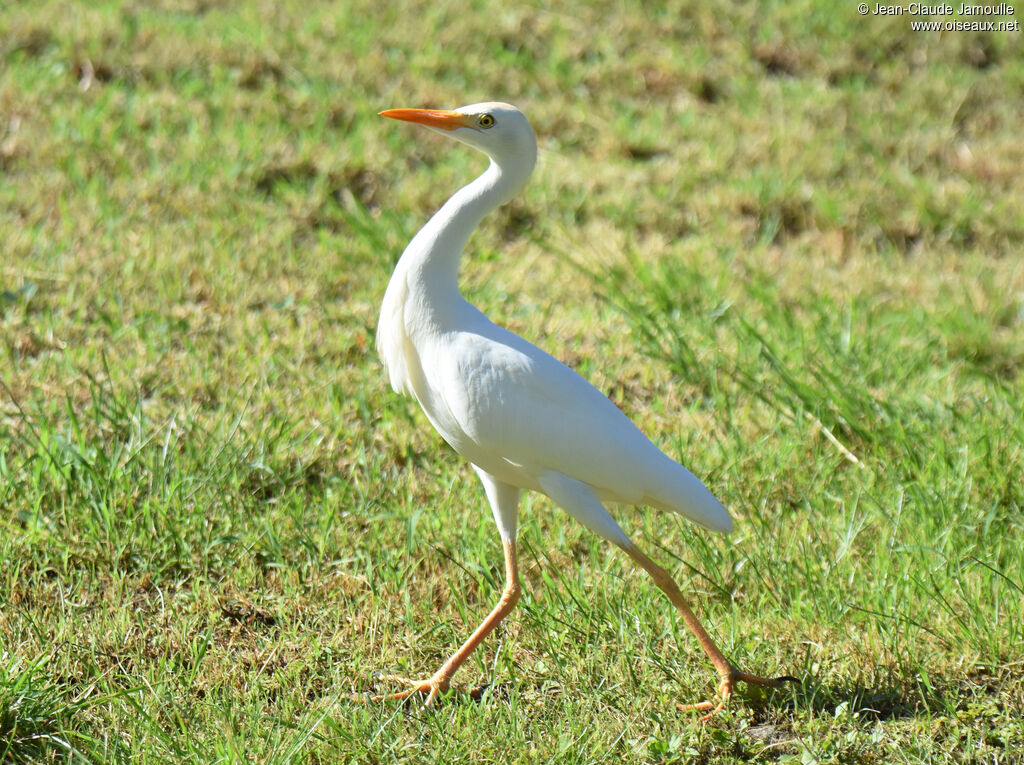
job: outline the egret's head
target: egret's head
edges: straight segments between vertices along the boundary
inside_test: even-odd
[[[452,111],[425,109],[392,109],[381,112],[381,116],[422,124],[440,133],[456,139],[485,153],[498,164],[503,166],[521,162],[532,168],[536,160],[536,141],[532,128],[524,115],[512,105],[498,102],[486,102],[460,107]]]

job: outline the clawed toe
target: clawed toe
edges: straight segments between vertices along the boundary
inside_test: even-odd
[[[398,692],[371,696],[363,695],[353,695],[349,697],[354,701],[375,703],[394,700],[406,700],[418,694],[425,697],[424,706],[432,706],[438,695],[448,689],[449,683],[435,676],[424,680],[416,680],[396,675],[378,675],[374,679],[385,682],[392,682],[409,685],[408,689]]]
[[[800,683],[799,679],[792,676],[782,676],[775,678],[767,678],[751,674],[732,668],[730,672],[722,678],[718,688],[718,702],[708,700],[693,704],[677,704],[677,708],[683,711],[706,711],[709,713],[699,718],[704,722],[716,716],[727,704],[733,692],[735,685],[742,682],[752,685],[777,689],[782,688],[788,683]]]

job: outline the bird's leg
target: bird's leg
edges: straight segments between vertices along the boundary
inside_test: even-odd
[[[448,690],[452,676],[477,647],[512,610],[521,597],[515,540],[503,540],[506,569],[506,583],[499,602],[461,647],[427,680],[413,681],[393,676],[386,676],[380,679],[409,682],[413,687],[401,692],[373,697],[369,701],[380,701],[392,699],[404,699],[415,693],[427,694],[425,705],[430,706],[439,694]],[[366,697],[353,697],[363,701]]]
[[[782,687],[786,682],[799,682],[797,678],[786,676],[775,678],[767,678],[740,671],[727,660],[689,606],[676,583],[666,570],[654,562],[632,544],[621,547],[629,556],[648,572],[659,588],[665,593],[681,614],[688,628],[697,638],[701,646],[717,670],[721,679],[718,689],[718,702],[709,700],[694,704],[678,704],[681,710],[709,711],[702,719],[709,719],[722,710],[729,699],[736,684],[740,682],[774,688]]]

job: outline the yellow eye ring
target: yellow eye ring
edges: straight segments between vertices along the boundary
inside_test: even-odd
[[[477,121],[479,126],[486,129],[491,127],[495,124],[495,120],[492,115],[488,114],[483,114],[479,116]]]

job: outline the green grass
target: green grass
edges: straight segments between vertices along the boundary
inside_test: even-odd
[[[673,2],[644,14],[621,2],[537,8],[504,3],[324,4],[165,1],[7,4],[0,18],[0,761],[149,762],[1013,762],[1024,745],[1024,387],[1024,150],[1019,137],[1024,70],[1020,34],[911,34],[907,20],[859,17],[856,7],[806,1],[697,7]],[[374,673],[431,673],[488,611],[503,585],[500,543],[474,475],[431,429],[415,404],[389,391],[372,346],[378,306],[396,256],[427,215],[485,162],[467,149],[375,115],[386,106],[458,105],[494,97],[521,105],[538,130],[542,161],[526,193],[483,223],[463,263],[464,292],[489,315],[575,366],[623,407],[655,441],[696,471],[737,516],[737,531],[724,538],[652,510],[616,513],[636,542],[677,576],[727,654],[749,671],[800,676],[795,691],[740,697],[710,726],[675,708],[713,693],[714,673],[672,608],[644,575],[539,495],[525,500],[520,529],[525,596],[517,610],[456,677],[457,690],[436,709],[351,703],[347,695],[380,689]],[[478,701],[465,689],[490,684]]]

